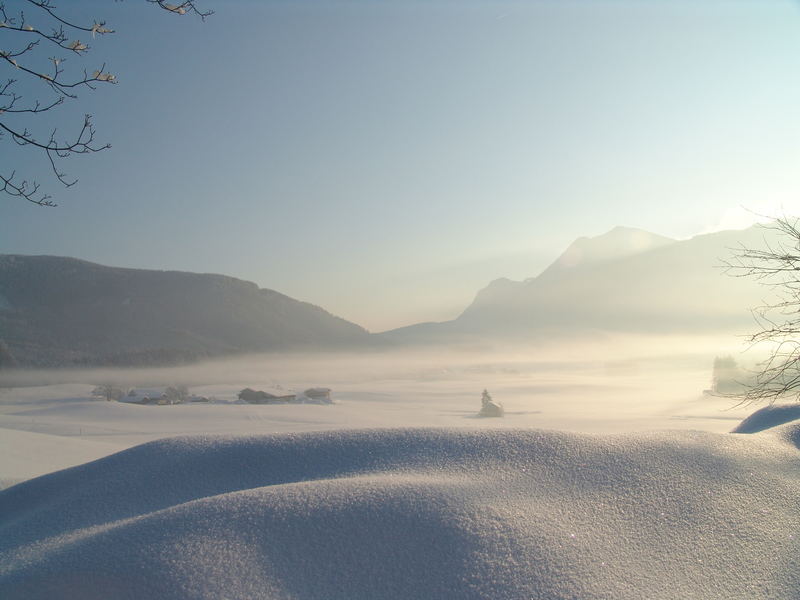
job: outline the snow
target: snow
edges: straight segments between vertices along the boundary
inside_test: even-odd
[[[334,389],[335,405],[296,404],[251,405],[234,400],[242,386],[221,384],[193,387],[191,392],[218,399],[213,403],[189,403],[180,405],[146,406],[91,398],[92,385],[53,385],[30,388],[16,388],[0,396],[0,449],[13,447],[14,451],[0,453],[0,480],[17,481],[90,460],[138,444],[176,435],[241,435],[384,427],[539,428],[581,432],[608,433],[662,429],[700,429],[726,433],[753,409],[731,409],[729,400],[702,396],[700,391],[706,381],[688,379],[690,385],[647,392],[645,381],[619,377],[540,374],[504,378],[484,373],[469,375],[459,373],[419,379],[417,374],[406,379],[340,382]],[[504,404],[504,419],[478,419],[481,406],[480,394],[487,379],[495,380],[490,388],[493,397]]]
[[[800,418],[800,404],[772,404],[759,409],[745,419],[731,431],[735,433],[754,433],[796,420]]]
[[[247,434],[378,427],[467,427],[540,428],[582,432],[610,433],[659,429],[699,429],[726,433],[753,410],[749,408],[732,409],[730,400],[704,396],[701,391],[709,386],[714,355],[729,351],[716,340],[709,341],[680,339],[630,342],[601,340],[596,346],[567,344],[561,349],[551,347],[501,355],[483,353],[463,354],[440,352],[388,353],[291,357],[262,356],[175,369],[57,372],[49,377],[35,372],[28,380],[10,381],[15,387],[0,391],[0,428],[34,432],[126,446],[180,434]],[[97,382],[112,382],[125,389],[164,389],[169,385],[187,384],[190,393],[214,399],[212,404],[165,406],[126,405],[90,397]],[[333,406],[295,405],[260,406],[235,403],[239,391],[247,387],[280,395],[295,393],[314,387],[332,388]],[[477,419],[483,389],[504,406],[506,415],[502,420]],[[0,475],[7,466],[0,455]],[[697,356],[687,353],[686,347],[696,348]]]
[[[123,449],[126,446],[103,442],[94,442],[83,439],[8,429],[0,429],[0,452],[3,468],[0,474],[0,490],[17,482],[99,458]]]
[[[0,391],[0,485],[12,486],[0,491],[0,597],[4,599],[69,598],[348,598],[627,598],[796,599],[800,585],[796,523],[800,522],[800,421],[797,407],[733,407],[730,400],[705,395],[712,360],[594,357],[583,354],[582,361],[520,357],[491,361],[397,361],[395,357],[295,363],[257,360],[254,368],[231,363],[215,375],[209,364],[193,371],[81,373],[37,387],[20,385]],[[117,381],[127,386],[188,383],[192,393],[215,398],[215,403],[145,406],[91,399],[92,382]],[[249,405],[235,402],[242,387],[293,391],[328,385],[333,389],[335,405]],[[477,419],[484,387],[506,408],[504,419]]]
[[[89,463],[19,484],[0,493],[0,594],[6,599],[69,598],[581,598],[795,598],[800,587],[796,525],[800,518],[798,450],[792,443],[799,426],[789,424],[775,434],[737,435],[684,431],[611,435],[597,435],[535,430],[395,429],[339,431],[257,436],[195,436],[156,441]]]

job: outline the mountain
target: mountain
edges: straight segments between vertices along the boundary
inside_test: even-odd
[[[365,342],[371,338],[363,328],[330,314],[317,306],[298,301],[272,290],[259,288],[253,283],[221,275],[108,267],[72,258],[45,256],[0,255],[0,335],[7,353],[4,363],[11,364],[13,359],[22,366],[60,366],[86,364],[161,364],[243,352],[350,347]]]
[[[454,320],[441,323],[423,323],[371,336],[362,328],[330,314],[320,308],[241,280],[221,275],[111,268],[67,257],[0,255],[0,368],[16,366],[115,365],[162,364],[245,352],[352,348],[389,344],[446,343],[514,339],[532,340],[597,331],[652,333],[726,332],[739,335],[755,329],[750,309],[762,304],[772,291],[747,278],[729,277],[721,267],[736,247],[763,248],[774,232],[764,228],[718,232],[678,241],[636,229],[618,227],[601,236],[576,239],[541,275],[521,281],[497,279],[478,292],[473,302]]]
[[[594,237],[581,237],[577,239],[545,270],[543,274],[563,269],[567,269],[592,265],[606,261],[620,259],[673,243],[675,240],[639,229],[619,226],[602,235]]]
[[[754,327],[750,308],[760,305],[769,291],[750,279],[732,277],[725,273],[723,262],[738,247],[763,248],[770,230],[756,227],[747,230],[718,232],[678,241],[635,229],[617,228],[602,236],[578,239],[552,264],[538,276],[522,281],[497,279],[477,293],[473,303],[454,321],[415,325],[380,334],[387,340],[398,342],[458,341],[463,338],[552,336],[593,330],[639,332],[684,332],[715,331],[748,332]]]

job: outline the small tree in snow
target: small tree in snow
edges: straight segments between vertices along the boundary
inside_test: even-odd
[[[188,398],[188,387],[181,385],[173,386],[167,388],[164,394],[165,399],[167,400],[169,404],[176,404],[185,402]]]
[[[125,392],[120,388],[112,384],[103,384],[94,388],[91,395],[95,396],[104,397],[107,401],[118,400],[124,396]]]
[[[741,393],[744,388],[746,377],[732,356],[718,356],[714,359],[712,375],[712,390],[715,394],[724,395],[736,394]]]

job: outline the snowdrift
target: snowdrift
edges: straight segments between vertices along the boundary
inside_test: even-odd
[[[327,432],[277,436],[173,438],[141,445],[102,459],[31,480],[0,492],[0,597],[5,599],[250,598],[341,599],[434,598],[640,599],[645,598],[796,598],[800,593],[800,454],[795,443],[799,426],[790,424],[756,435],[669,432],[616,436],[597,436],[546,431],[382,430]]]
[[[772,404],[764,407],[756,411],[742,421],[737,427],[732,430],[733,433],[755,433],[781,425],[795,420],[800,419],[800,404],[793,403],[791,404]]]

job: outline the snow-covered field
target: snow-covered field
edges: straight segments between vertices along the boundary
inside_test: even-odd
[[[527,354],[496,356],[368,356],[287,358],[263,357],[185,369],[20,375],[0,393],[0,480],[10,487],[0,493],[0,598],[796,598],[800,593],[797,544],[800,430],[790,424],[748,435],[727,433],[753,410],[701,393],[710,382],[710,361],[703,347],[688,356],[649,346],[650,351]],[[142,407],[90,398],[93,385],[113,380],[123,385],[188,384],[193,393],[216,397],[216,403]],[[247,405],[233,402],[241,388],[299,390],[316,384],[333,388],[334,405]],[[477,419],[483,387],[506,407],[504,419]],[[73,465],[79,466],[27,481],[23,480]]]
[[[733,407],[733,401],[702,394],[710,384],[711,355],[699,348],[697,355],[661,354],[653,343],[649,352],[616,344],[617,354],[611,357],[603,347],[586,346],[579,354],[573,348],[503,355],[490,354],[362,355],[295,357],[258,356],[191,367],[150,370],[106,370],[20,374],[2,379],[10,387],[0,388],[0,481],[17,481],[91,460],[137,444],[170,436],[218,434],[235,435],[391,427],[538,428],[581,432],[608,433],[662,429],[696,429],[726,433],[753,409]],[[125,388],[184,383],[193,393],[214,399],[213,403],[164,406],[132,405],[93,398],[91,392],[97,383],[114,382]],[[252,405],[237,403],[237,393],[245,387],[270,390],[277,394],[300,391],[315,384],[332,388],[335,405]],[[477,419],[482,389],[486,388],[505,408],[505,419]]]

